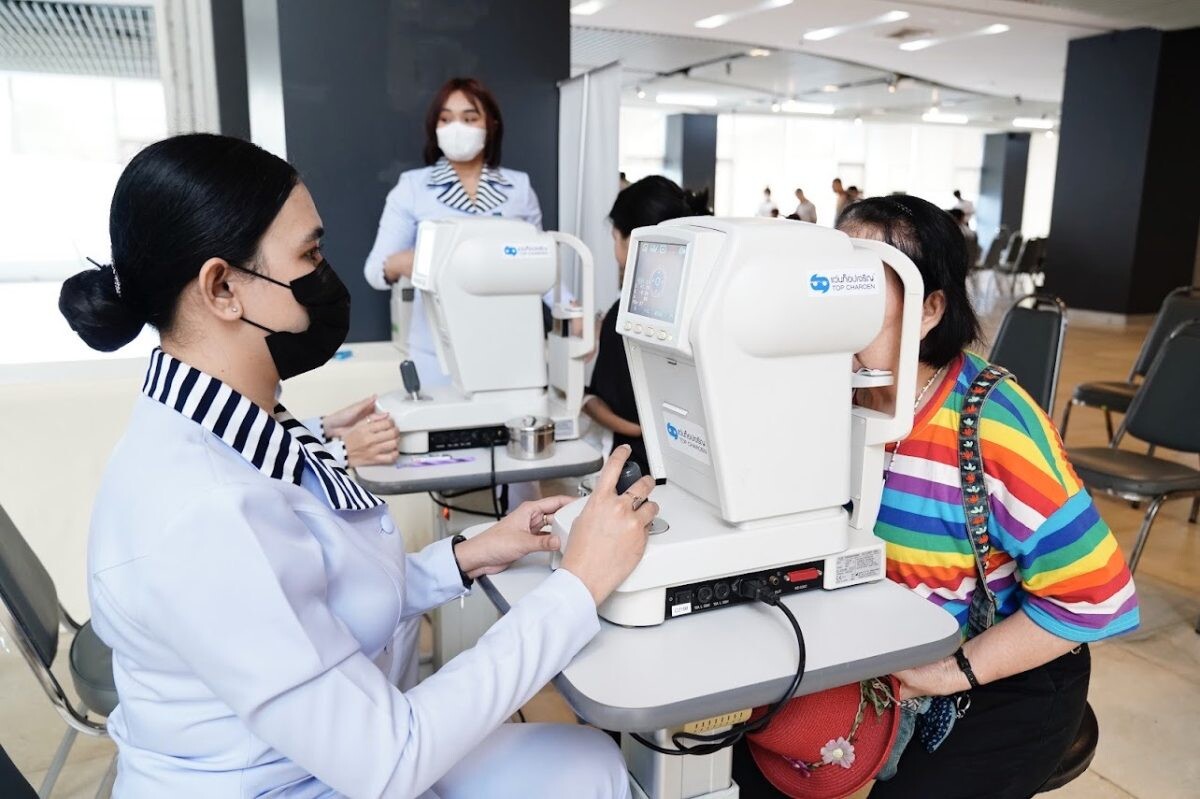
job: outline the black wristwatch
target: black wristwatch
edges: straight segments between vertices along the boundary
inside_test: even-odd
[[[974,673],[971,665],[961,646],[954,654],[954,657],[960,670],[965,674],[972,689],[980,688],[980,684],[977,679]]]
[[[458,534],[452,537],[451,542],[452,556],[453,556],[461,578],[463,586],[468,589],[472,587],[474,581],[461,567],[458,563],[457,556],[454,549],[457,545],[467,540],[464,535]]]

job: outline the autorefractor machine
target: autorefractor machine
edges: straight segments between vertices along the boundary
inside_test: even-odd
[[[883,578],[885,546],[872,533],[881,499],[886,443],[900,439],[911,429],[923,283],[914,263],[893,247],[814,225],[774,220],[686,218],[634,230],[616,325],[625,345],[651,470],[659,485],[652,497],[660,506],[642,562],[599,609],[605,619],[625,626],[643,626],[751,600],[740,588],[748,579],[777,595],[818,588],[833,589]],[[884,261],[900,276],[904,297],[899,373],[852,369],[852,356],[872,341],[882,328],[887,291]],[[887,415],[853,404],[852,389],[894,383],[899,397],[895,413]],[[565,543],[585,501],[579,500],[556,513],[553,526]]]
[[[593,257],[578,238],[561,232],[544,232],[520,220],[482,217],[420,222],[418,227],[412,279],[413,289],[420,291],[431,326],[440,365],[452,382],[423,390],[411,361],[401,366],[405,389],[384,395],[377,401],[380,409],[390,414],[401,434],[400,453],[415,454],[505,443],[507,422],[517,416],[546,417],[553,421],[557,440],[578,438],[578,418],[583,398],[585,361],[594,347]],[[563,276],[557,247],[562,243],[579,254],[581,294],[576,304],[563,301]],[[547,337],[543,327],[542,297],[553,288],[552,329]],[[580,334],[571,333],[572,320],[585,320]],[[407,330],[407,319],[395,325]]]

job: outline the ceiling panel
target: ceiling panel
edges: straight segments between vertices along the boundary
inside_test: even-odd
[[[155,44],[153,11],[150,5],[42,2],[35,0],[0,0],[0,70],[57,73],[134,78],[158,78],[159,67]]]

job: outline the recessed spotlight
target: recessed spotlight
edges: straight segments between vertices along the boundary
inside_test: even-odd
[[[636,95],[638,99],[645,99],[646,93],[644,89],[639,86],[636,90]]]
[[[997,23],[980,29],[961,34],[939,37],[922,38],[904,42],[898,45],[901,50],[910,52],[922,50],[948,42],[961,40],[981,36],[989,36],[1004,33],[1011,29],[1008,25]]]
[[[772,53],[771,49],[762,48],[753,48],[746,52],[749,57],[769,57]]]
[[[839,91],[840,87],[836,84],[827,84],[822,87],[822,91],[826,93],[833,93]]]
[[[1011,28],[1005,24],[992,24],[979,31],[979,35],[993,35],[1008,32]]]
[[[778,102],[773,102],[770,107],[771,111],[776,113],[780,112],[781,108],[781,104]]]
[[[928,38],[922,38],[901,43],[898,47],[902,50],[910,52],[926,49],[939,43],[939,40]]]
[[[856,116],[853,121],[854,125],[859,126],[863,125],[863,121],[861,117]]]

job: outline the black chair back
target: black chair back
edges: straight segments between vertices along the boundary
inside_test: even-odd
[[[1004,367],[1014,375],[1020,384],[1048,414],[1052,413],[1061,363],[1067,323],[1065,304],[1057,297],[1046,295],[1030,295],[1017,301],[1005,315],[995,338],[989,359],[993,363]]]
[[[1200,453],[1200,420],[1197,416],[1197,399],[1200,395],[1200,320],[1191,320],[1176,327],[1165,341],[1131,404],[1123,422],[1122,431],[1150,444],[1182,452]]]
[[[1002,226],[990,243],[981,265],[982,268],[994,268],[1000,263],[1002,254],[1007,246],[1011,234],[1006,227]]]
[[[1033,274],[1039,272],[1044,246],[1044,238],[1032,238],[1025,241],[1018,256],[1015,271],[1019,273]]]
[[[25,637],[47,669],[52,665],[58,648],[60,612],[56,589],[49,574],[5,511],[0,507],[0,599],[8,610],[8,614],[19,629],[12,630],[13,635]]]
[[[1020,253],[1024,240],[1022,233],[1019,231],[1015,231],[1010,238],[1003,254],[1002,263],[1010,268],[1014,266]]]
[[[1183,322],[1200,319],[1200,287],[1186,286],[1175,289],[1167,295],[1144,342],[1134,365],[1130,378],[1146,375],[1165,339]]]
[[[18,770],[2,747],[0,747],[0,795],[8,799],[38,799],[38,793]]]

